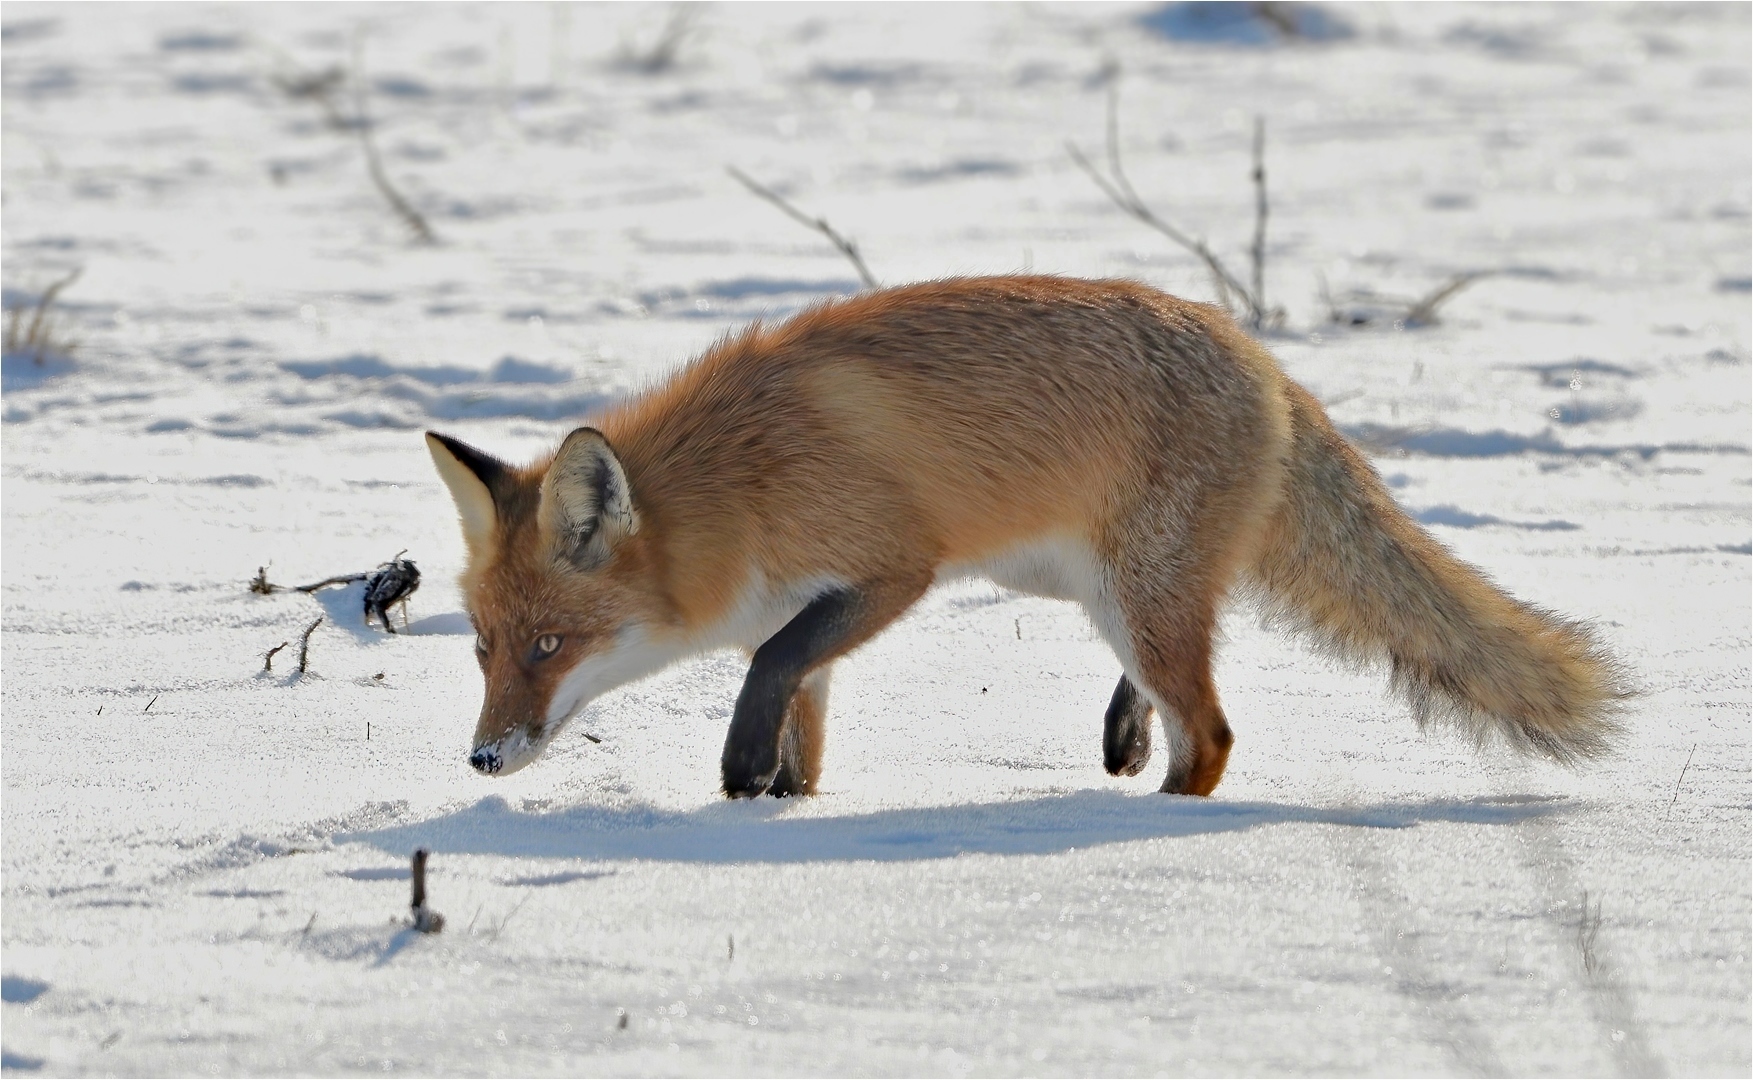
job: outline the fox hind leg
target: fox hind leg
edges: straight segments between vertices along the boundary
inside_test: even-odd
[[[825,743],[825,724],[831,665],[823,665],[804,678],[789,704],[781,738],[779,771],[767,793],[775,797],[806,796],[816,794]]]
[[[1223,777],[1233,738],[1211,678],[1212,641],[1221,589],[1213,588],[1186,546],[1163,552],[1161,531],[1152,540],[1153,550],[1129,554],[1124,543],[1108,567],[1102,601],[1087,607],[1093,622],[1121,659],[1126,674],[1110,705],[1104,735],[1104,757],[1111,773],[1118,762],[1141,769],[1149,752],[1148,740],[1129,753],[1124,737],[1130,731],[1148,731],[1148,716],[1153,707],[1161,718],[1170,761],[1162,792],[1208,795]],[[1175,568],[1173,576],[1162,573],[1164,563]]]

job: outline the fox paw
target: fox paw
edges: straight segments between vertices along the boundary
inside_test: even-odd
[[[722,791],[729,798],[754,798],[766,793],[773,787],[779,768],[777,761],[765,768],[751,762],[726,760],[722,768]]]

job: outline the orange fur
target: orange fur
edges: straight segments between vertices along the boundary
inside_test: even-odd
[[[1616,690],[1613,673],[1584,633],[1503,596],[1409,521],[1313,402],[1224,313],[1131,282],[1012,277],[939,281],[822,304],[773,329],[757,325],[718,344],[661,386],[606,413],[552,458],[494,475],[492,535],[472,538],[464,592],[483,639],[488,691],[476,743],[497,753],[515,735],[521,765],[585,700],[633,672],[707,647],[758,645],[827,588],[853,588],[862,599],[858,623],[815,661],[821,692],[802,684],[785,720],[781,789],[813,792],[819,769],[827,665],[905,610],[939,576],[974,569],[1021,588],[1082,602],[1164,724],[1172,762],[1164,790],[1208,794],[1222,777],[1232,738],[1210,678],[1212,629],[1233,584],[1244,577],[1345,650],[1390,655],[1424,716],[1437,700],[1558,758],[1597,749]],[[433,451],[467,518],[480,499],[436,440]],[[599,531],[588,520],[599,481],[606,500],[630,492],[631,508]],[[545,633],[564,640],[556,656],[532,661],[528,643]],[[553,508],[570,497],[572,518]]]

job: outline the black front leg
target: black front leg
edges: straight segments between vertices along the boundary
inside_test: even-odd
[[[1150,724],[1152,705],[1136,688],[1126,676],[1122,674],[1105,716],[1104,731],[1104,765],[1111,775],[1135,775],[1143,769],[1151,755],[1151,741]]]
[[[864,597],[855,589],[842,589],[819,596],[756,651],[737,702],[721,760],[723,790],[727,796],[745,798],[759,796],[770,788],[780,767],[780,744],[788,705],[808,671],[832,656],[863,627]]]

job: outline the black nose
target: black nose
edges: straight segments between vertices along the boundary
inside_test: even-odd
[[[490,774],[498,772],[502,765],[502,758],[495,752],[486,748],[474,750],[469,759],[470,765],[478,771],[483,773]]]

